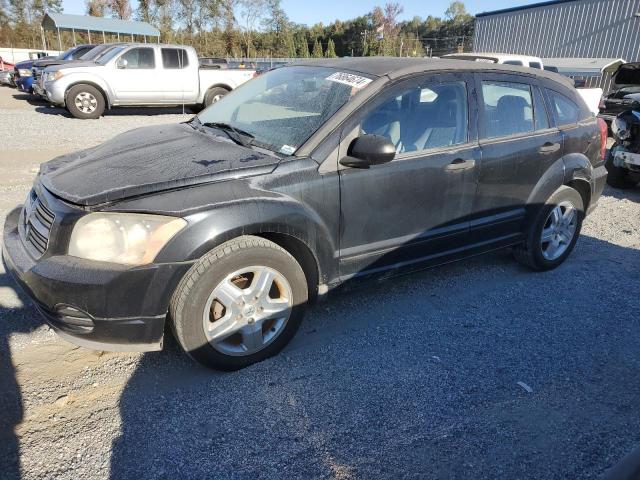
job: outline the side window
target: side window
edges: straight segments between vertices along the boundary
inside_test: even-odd
[[[126,52],[118,59],[117,64],[118,68],[131,69],[154,69],[155,67],[154,48],[135,48]]]
[[[482,85],[484,118],[485,138],[490,138],[506,136],[533,131],[533,115],[531,91],[530,86],[525,84],[506,82],[483,81]]]
[[[537,87],[533,87],[534,95],[534,116],[535,130],[542,130],[547,129],[550,127],[548,115],[542,95],[541,90]]]
[[[557,125],[559,126],[577,123],[579,116],[579,107],[571,100],[565,96],[552,90],[548,90],[551,97],[551,101],[553,108],[553,114]]]
[[[542,69],[542,65],[538,62],[534,61],[528,63],[530,68]]]
[[[182,69],[188,67],[188,59],[186,51],[187,50],[175,48],[162,48],[161,50],[163,66],[166,69]]]
[[[468,110],[467,90],[465,82],[449,82],[428,84],[410,89],[378,106],[362,121],[361,128],[363,134],[374,134],[387,137],[395,146],[398,153],[421,151],[463,143],[467,142]]]
[[[507,60],[503,62],[503,64],[508,65],[520,66],[524,66],[523,62],[519,60]]]

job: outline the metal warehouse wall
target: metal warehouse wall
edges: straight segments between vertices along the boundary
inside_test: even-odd
[[[514,53],[543,57],[579,57],[622,58],[628,61],[640,61],[640,18],[635,15],[640,12],[640,0],[574,0],[508,12],[491,14],[480,14],[476,19],[474,46],[474,51]]]

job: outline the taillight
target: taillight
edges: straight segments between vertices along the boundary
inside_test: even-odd
[[[600,149],[601,159],[605,161],[606,148],[607,144],[608,132],[608,127],[606,123],[603,119],[598,117],[597,119],[600,131],[600,135],[601,143]]]

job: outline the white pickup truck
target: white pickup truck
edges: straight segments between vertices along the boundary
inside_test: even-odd
[[[183,105],[197,107],[205,107],[217,101],[227,93],[255,76],[255,71],[247,69],[200,69],[197,54],[193,47],[177,45],[132,43],[115,45],[94,61],[60,65],[47,67],[39,80],[41,88],[51,103],[66,107],[74,117],[84,119],[99,118],[107,108],[119,106],[156,106]]]

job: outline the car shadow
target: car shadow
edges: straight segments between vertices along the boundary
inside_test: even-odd
[[[607,185],[604,190],[603,195],[608,196],[615,198],[619,200],[627,200],[632,201],[636,203],[640,203],[640,183],[634,187],[626,189],[619,189],[611,187]]]
[[[43,99],[36,95],[18,91],[17,93],[13,93],[12,96],[15,100],[23,100],[33,106],[46,106],[47,102]]]
[[[169,335],[164,351],[145,354],[120,397],[121,433],[112,446],[110,478],[353,478],[373,476],[383,478],[491,478],[498,470],[511,478],[525,478],[535,471],[539,478],[580,478],[587,469],[592,475],[601,474],[636,443],[640,418],[627,408],[640,400],[640,386],[637,382],[638,360],[627,356],[637,354],[638,317],[624,308],[616,315],[602,315],[595,307],[605,301],[621,306],[621,293],[603,288],[617,277],[621,268],[637,279],[638,251],[583,235],[572,257],[556,271],[535,274],[515,264],[506,250],[392,280],[367,282],[330,295],[327,300],[311,307],[298,334],[280,355],[235,373],[212,372],[189,361]],[[536,379],[545,392],[535,396],[515,385],[521,375]],[[568,319],[554,314],[573,295],[581,308]],[[572,285],[563,285],[563,296],[545,286],[559,275],[573,279]],[[615,337],[620,324],[626,326],[616,353],[611,352],[606,339]],[[524,316],[517,308],[525,300],[538,307]],[[591,425],[600,414],[607,418],[605,432]],[[584,378],[565,391],[569,378],[577,375]],[[587,456],[584,436],[594,436]],[[604,437],[616,431],[615,446]],[[593,300],[593,286],[599,290],[599,304]]]
[[[181,107],[119,107],[106,110],[103,115],[105,117],[136,116],[176,115],[193,115],[194,111],[189,107],[185,105],[184,109]],[[36,112],[49,115],[61,116],[69,118],[75,118],[64,108],[44,103],[38,103],[39,106],[35,109]]]
[[[0,289],[4,290],[17,297],[22,306],[13,308],[4,305],[0,299],[0,446],[0,477],[7,480],[20,479],[20,446],[14,429],[23,420],[23,403],[9,344],[10,335],[14,333],[28,333],[43,324],[29,298],[18,288],[8,274],[0,272]]]

